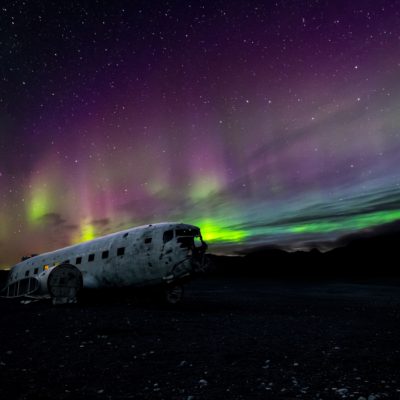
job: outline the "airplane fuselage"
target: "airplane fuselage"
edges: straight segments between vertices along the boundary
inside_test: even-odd
[[[192,225],[177,223],[161,223],[137,227],[98,238],[93,240],[35,256],[20,262],[11,269],[7,285],[4,290],[7,297],[18,297],[22,295],[47,295],[50,291],[48,278],[53,270],[62,266],[71,266],[70,271],[74,267],[80,272],[83,288],[110,288],[144,286],[178,282],[193,273],[196,268],[200,268],[204,260],[204,253],[207,246],[201,238],[200,229]],[[67,275],[58,279],[62,283],[67,277],[69,271],[65,270]]]

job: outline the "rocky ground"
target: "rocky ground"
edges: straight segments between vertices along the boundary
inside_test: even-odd
[[[210,278],[196,280],[187,286],[185,301],[174,310],[142,297],[125,301],[121,299],[96,299],[77,306],[55,308],[47,302],[23,303],[0,299],[0,389],[1,399],[66,399],[79,398],[94,399],[182,399],[186,400],[209,399],[400,399],[400,287],[390,282],[347,283],[335,281],[308,282],[242,278]]]

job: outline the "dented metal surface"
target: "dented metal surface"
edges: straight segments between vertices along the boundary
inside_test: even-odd
[[[86,288],[108,288],[131,287],[154,285],[169,285],[168,290],[189,278],[194,272],[202,270],[205,266],[205,253],[207,246],[202,239],[199,227],[180,223],[159,223],[134,228],[109,235],[87,242],[31,257],[22,261],[14,266],[11,270],[6,287],[1,294],[6,297],[37,296],[49,296],[53,298],[53,302],[74,302],[81,287]]]

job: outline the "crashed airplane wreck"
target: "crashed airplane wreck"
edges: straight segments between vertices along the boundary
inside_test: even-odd
[[[1,293],[2,297],[11,298],[23,297],[52,299],[53,305],[61,304],[76,303],[79,295],[83,289],[105,289],[145,287],[150,286],[161,288],[166,301],[172,305],[181,301],[183,293],[183,284],[197,272],[204,270],[207,264],[205,254],[207,246],[203,240],[199,228],[190,224],[164,222],[137,227],[108,235],[86,242],[30,257],[23,257],[21,261],[11,268],[6,286]]]

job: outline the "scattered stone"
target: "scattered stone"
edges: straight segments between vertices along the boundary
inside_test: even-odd
[[[337,389],[336,392],[341,396],[347,396],[348,392],[348,389],[344,388],[339,388],[341,389]]]
[[[269,366],[270,360],[266,360],[265,363],[265,365],[261,368],[266,369],[268,369],[270,365]]]
[[[206,386],[208,385],[208,381],[207,381],[204,379],[200,379],[199,381],[199,385],[202,387]]]

